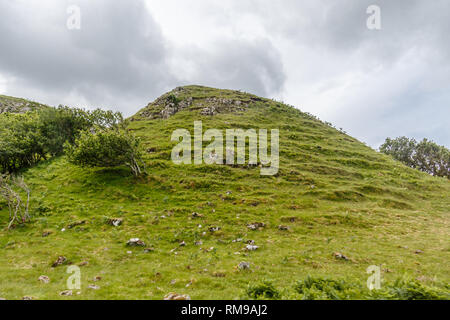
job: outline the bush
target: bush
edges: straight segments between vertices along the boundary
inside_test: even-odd
[[[301,294],[301,299],[312,300],[320,300],[361,299],[390,300],[438,300],[450,298],[448,287],[443,288],[439,287],[429,287],[424,285],[418,281],[406,278],[401,278],[389,284],[385,282],[381,289],[370,291],[366,286],[356,282],[350,282],[343,280],[335,280],[331,279],[315,278],[309,276],[304,280],[297,282],[294,288],[297,293]]]
[[[15,226],[15,224],[22,224],[26,222],[31,218],[29,214],[29,206],[31,194],[30,190],[23,180],[23,178],[10,176],[0,176],[0,197],[6,201],[9,211],[9,220],[8,229]],[[22,199],[20,193],[26,193],[26,201]]]
[[[124,165],[128,166],[132,171],[135,176],[139,176],[142,172],[140,165],[142,165],[142,153],[139,141],[124,130],[116,130],[112,129],[106,130],[98,128],[94,130],[82,132],[79,138],[76,139],[74,145],[66,144],[65,150],[70,162],[83,167],[114,167]]]
[[[270,281],[263,281],[263,282],[257,285],[251,286],[248,287],[247,291],[247,295],[252,298],[257,299],[279,299],[281,296],[280,292],[278,291]]]
[[[294,288],[297,292],[303,296],[302,298],[306,300],[326,300],[330,299],[333,300],[348,299],[354,295],[354,291],[355,285],[351,285],[342,280],[325,279],[321,278],[315,278],[308,276],[306,279],[298,282],[297,283]]]
[[[16,114],[6,113],[0,115],[0,155],[0,166],[1,172],[14,172],[26,167],[32,166],[41,160],[51,156],[61,155],[65,142],[73,143],[81,131],[90,129],[94,126],[105,129],[113,128],[117,129],[124,128],[126,124],[121,113],[101,110],[87,111],[77,108],[60,107],[56,108],[47,108],[37,111],[24,114]]]
[[[386,288],[379,290],[375,290],[366,295],[368,299],[381,299],[410,300],[446,300],[450,299],[450,291],[448,290],[435,287],[430,287],[426,286],[415,280],[401,279],[397,279],[393,284],[385,286]]]

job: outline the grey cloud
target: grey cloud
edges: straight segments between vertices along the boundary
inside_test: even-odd
[[[25,9],[25,4],[12,4],[4,1],[0,2],[0,36],[2,43],[0,54],[0,72],[12,75],[16,78],[15,87],[32,87],[34,91],[38,88],[50,95],[67,95],[74,92],[93,104],[119,108],[126,112],[127,101],[140,102],[134,109],[144,105],[146,101],[171,85],[175,85],[175,78],[167,73],[165,42],[158,26],[147,12],[143,1],[109,0],[90,1],[85,0],[74,2],[81,7],[81,30],[67,30],[66,25],[67,13],[65,4],[60,2],[52,2],[51,14],[38,10],[34,12]],[[34,19],[30,14],[43,14]]]
[[[160,94],[184,82],[229,88],[238,88],[264,95],[280,90],[284,81],[281,61],[273,45],[267,40],[257,40],[249,42],[231,40],[217,42],[210,51],[190,46],[186,51],[192,55],[184,58],[184,52],[178,52],[166,42],[157,23],[146,9],[144,1],[117,0],[113,1],[101,0],[92,1],[84,0],[73,1],[81,10],[81,30],[67,30],[66,25],[68,3],[50,0],[49,10],[27,10],[26,4],[0,0],[0,36],[2,43],[0,54],[0,73],[12,76],[17,80],[9,85],[9,90],[15,93],[28,92],[47,103],[64,103],[75,104],[66,96],[78,96],[79,100],[93,105],[119,109],[129,115]],[[175,56],[194,65],[196,69],[193,78],[185,79],[183,73],[171,70],[168,61]]]
[[[254,93],[262,96],[266,96],[278,92],[282,89],[286,79],[283,69],[280,54],[271,42],[266,39],[248,41],[229,39],[224,39],[213,44],[211,50],[205,50],[195,47],[185,48],[181,50],[183,57],[179,56],[178,59],[185,59],[187,64],[191,65],[194,71],[189,77],[189,81],[204,84],[221,88],[240,89]]]
[[[177,12],[188,23],[226,30],[206,45],[195,42],[198,35],[193,32],[191,41],[184,45],[176,43],[177,39],[166,40],[161,30],[167,23],[178,23],[177,19],[159,20],[161,28],[146,9],[144,0],[129,1],[123,0],[73,0],[69,3],[78,4],[82,10],[82,30],[69,32],[65,26],[69,1],[47,0],[32,3],[34,9],[29,9],[29,2],[0,0],[0,78],[6,76],[7,94],[27,97],[47,103],[76,105],[79,101],[92,106],[115,107],[129,115],[160,94],[178,85],[193,83],[224,88],[240,89],[264,96],[277,96],[289,103],[300,107],[342,127],[356,137],[376,147],[386,136],[408,135],[428,137],[441,144],[450,145],[449,123],[450,43],[447,36],[450,29],[450,2],[446,0],[412,0],[408,1],[378,0],[330,0],[238,1],[223,3],[206,1],[196,4],[203,9],[203,21],[191,21],[190,12]],[[371,3],[381,6],[382,31],[371,31],[366,28],[366,9]],[[255,21],[259,34],[245,28]]]

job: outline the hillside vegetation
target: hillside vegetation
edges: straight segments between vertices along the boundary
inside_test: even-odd
[[[23,113],[35,110],[43,109],[49,107],[38,103],[23,99],[1,95],[0,96],[0,114],[8,112],[11,113]]]
[[[148,174],[135,178],[126,167],[87,169],[70,164],[64,155],[50,158],[23,172],[24,179],[32,191],[31,222],[6,232],[8,220],[6,205],[0,201],[0,298],[19,299],[25,296],[37,299],[161,299],[170,292],[189,295],[193,299],[277,298],[300,299],[379,298],[449,298],[450,252],[449,240],[450,182],[407,167],[310,115],[282,103],[241,92],[194,86],[178,88],[162,96],[132,117],[128,130],[140,139],[146,151],[144,157]],[[243,165],[175,165],[171,159],[171,150],[178,143],[170,141],[173,130],[184,128],[192,132],[194,121],[202,120],[204,131],[211,128],[223,130],[233,128],[280,129],[280,167],[276,176],[261,176],[259,167]],[[67,265],[78,265],[81,269],[81,290],[73,290],[73,296],[60,296],[66,289]],[[382,290],[377,293],[366,288],[367,268],[372,265],[381,266]],[[136,246],[126,245],[131,238],[140,238]],[[38,280],[42,274],[50,278],[49,284]],[[257,250],[248,250],[247,245],[257,246]]]

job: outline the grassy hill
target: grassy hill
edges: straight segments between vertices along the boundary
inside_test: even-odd
[[[24,99],[12,97],[8,96],[0,95],[0,114],[8,112],[11,113],[23,113],[43,108],[47,107],[45,105]]]
[[[381,266],[382,288],[394,287],[396,279],[404,278],[404,297],[416,297],[413,292],[437,292],[448,297],[450,274],[449,220],[450,206],[450,183],[447,179],[433,177],[407,167],[309,115],[281,103],[241,92],[194,86],[176,88],[150,104],[131,119],[130,129],[145,145],[148,176],[135,179],[126,168],[108,169],[83,169],[69,164],[64,157],[54,158],[24,172],[25,179],[33,190],[32,209],[34,218],[30,224],[6,232],[7,208],[0,202],[0,297],[16,300],[28,295],[36,299],[161,299],[169,292],[187,294],[193,299],[224,299],[249,298],[259,290],[277,291],[282,298],[333,298],[331,294],[314,287],[308,294],[302,293],[297,282],[308,278],[318,282],[322,279],[332,279],[348,285],[348,297],[366,297],[367,268],[371,265]],[[203,120],[203,129],[254,128],[280,129],[280,170],[276,176],[261,176],[259,167],[216,165],[174,165],[171,160],[171,150],[176,143],[170,141],[172,132],[181,127],[193,131],[193,122]],[[67,258],[67,263],[81,266],[82,289],[67,298],[58,294],[66,289],[66,265],[51,267],[60,255]],[[145,242],[145,247],[130,247],[126,245],[129,238],[138,238]],[[107,223],[112,218],[123,218],[123,224],[117,227]],[[250,239],[259,247],[255,252],[244,249]],[[252,231],[248,224],[265,223],[264,227]],[[248,261],[251,269],[241,270],[237,265]],[[37,280],[42,274],[50,277],[49,284]]]

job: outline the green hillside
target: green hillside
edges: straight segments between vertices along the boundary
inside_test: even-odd
[[[5,204],[0,201],[0,298],[19,299],[25,296],[41,299],[161,299],[170,292],[189,295],[193,299],[219,299],[252,298],[255,291],[270,288],[280,294],[273,296],[288,299],[317,298],[334,298],[331,294],[317,288],[303,293],[298,282],[307,279],[332,279],[347,284],[349,298],[366,298],[371,295],[365,286],[368,275],[365,270],[371,265],[381,266],[382,288],[404,286],[392,298],[418,298],[421,291],[449,297],[450,253],[449,239],[450,183],[447,178],[437,178],[407,167],[309,115],[282,103],[241,92],[187,85],[162,96],[132,117],[129,128],[144,143],[148,176],[133,178],[127,168],[107,169],[84,169],[70,164],[63,156],[42,162],[22,174],[32,190],[32,222],[7,232],[8,213]],[[280,168],[276,176],[261,176],[259,166],[235,165],[175,165],[171,159],[171,150],[177,143],[170,140],[173,130],[184,128],[192,133],[194,122],[202,120],[204,129],[254,128],[280,129]],[[81,265],[82,289],[73,291],[73,296],[59,296],[66,289],[66,265],[51,267],[60,255],[67,258],[66,264]],[[146,246],[129,247],[126,242],[132,238],[140,238]],[[258,249],[250,252],[244,248],[252,239]],[[109,224],[111,218],[123,218],[122,226]],[[41,274],[50,277],[49,284],[38,281]],[[249,262],[250,269],[237,267],[243,262]],[[262,227],[252,230],[252,224],[258,224]]]
[[[44,108],[47,106],[31,101],[19,98],[12,97],[3,95],[0,95],[0,114],[8,112],[11,113],[23,113]]]

